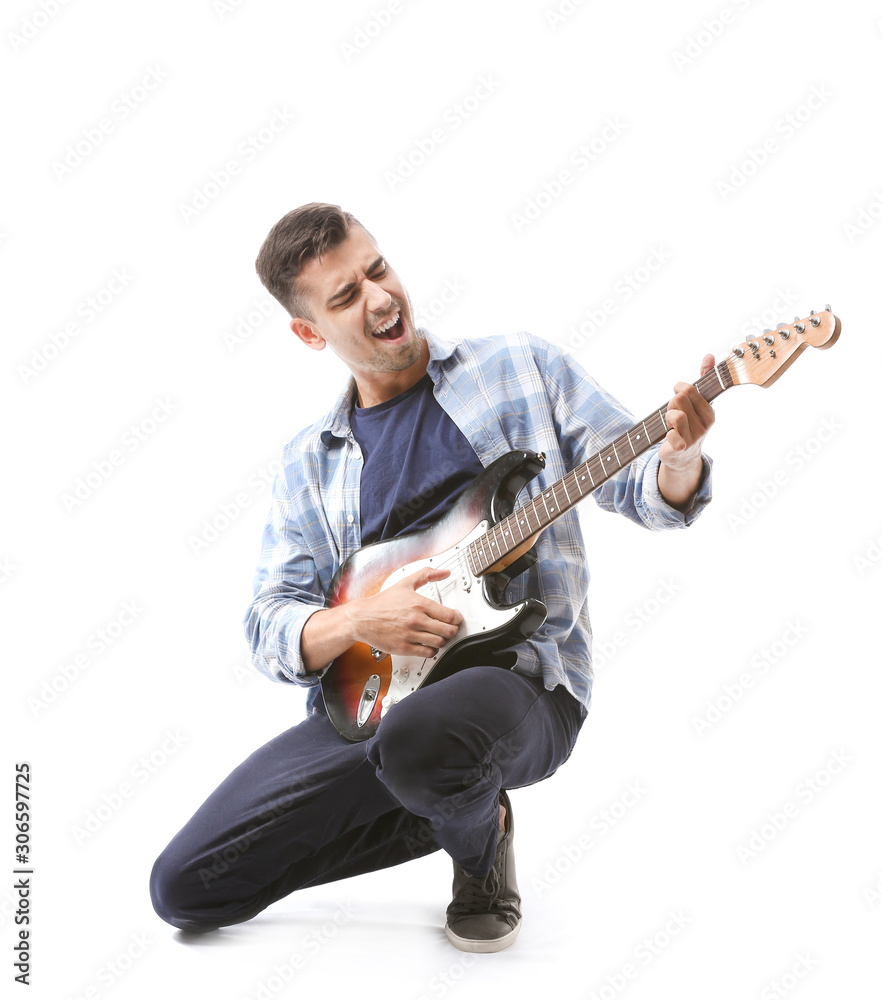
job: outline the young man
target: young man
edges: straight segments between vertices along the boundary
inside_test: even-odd
[[[432,526],[490,462],[516,448],[545,453],[546,470],[524,488],[533,497],[635,422],[559,348],[526,334],[444,342],[415,327],[409,295],[370,234],[337,205],[309,204],[287,214],[269,233],[256,262],[261,280],[290,313],[292,332],[313,351],[331,347],[353,374],[333,408],[289,443],[277,481],[246,626],[255,665],[274,679],[310,685],[307,719],[256,751],[213,793],[157,860],[150,883],[154,904],[161,917],[180,928],[206,930],[248,919],[290,891],[393,865],[442,849],[454,859],[453,900],[447,910],[446,933],[455,946],[466,951],[496,952],[512,944],[522,923],[513,852],[513,819],[507,790],[543,780],[567,760],[588,710],[592,683],[585,555],[577,512],[571,511],[548,526],[535,543],[536,564],[510,582],[506,599],[539,598],[547,607],[546,623],[531,637],[501,654],[476,652],[473,664],[414,692],[390,708],[372,738],[352,744],[339,735],[327,717],[318,683],[326,667],[358,641],[390,654],[434,655],[456,636],[463,615],[420,591],[446,577],[448,570],[423,570],[372,596],[324,607],[334,572],[361,545]],[[668,437],[594,492],[598,504],[654,529],[689,525],[710,499],[710,462],[700,451],[714,412],[693,386],[679,382],[666,414]],[[714,365],[707,355],[702,375]]]

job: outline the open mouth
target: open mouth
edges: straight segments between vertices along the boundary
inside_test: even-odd
[[[397,311],[394,315],[389,317],[385,322],[379,325],[372,335],[374,338],[389,341],[393,341],[401,338],[404,334],[404,326],[402,320],[401,312]]]

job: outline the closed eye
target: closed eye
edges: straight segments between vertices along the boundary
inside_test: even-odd
[[[388,265],[384,258],[379,258],[368,271],[368,275],[373,281],[386,275],[388,269]],[[334,308],[346,308],[352,304],[357,297],[358,290],[358,286],[351,286],[350,289],[344,289],[343,293],[349,292],[347,296],[344,300],[336,302]]]

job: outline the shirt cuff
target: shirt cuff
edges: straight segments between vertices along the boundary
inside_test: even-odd
[[[710,457],[702,453],[702,470],[698,488],[687,511],[683,512],[671,506],[662,495],[658,486],[658,476],[660,463],[657,450],[650,458],[643,473],[641,505],[653,527],[664,528],[687,528],[698,518],[712,498],[711,470],[713,462]]]
[[[306,622],[311,615],[320,610],[321,606],[291,604],[278,611],[274,617],[270,632],[261,643],[263,651],[256,651],[253,656],[253,665],[275,681],[286,681],[309,687],[319,684],[325,670],[313,671],[306,670],[300,649],[301,635]]]

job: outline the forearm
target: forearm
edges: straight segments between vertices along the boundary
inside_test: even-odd
[[[332,608],[320,609],[310,616],[303,627],[300,639],[300,651],[305,670],[309,672],[320,671],[355,643],[351,630],[351,625],[343,606]]]
[[[670,506],[682,512],[686,512],[689,508],[700,484],[703,468],[700,454],[691,464],[683,468],[674,469],[667,465],[660,463],[657,480],[659,492]]]

